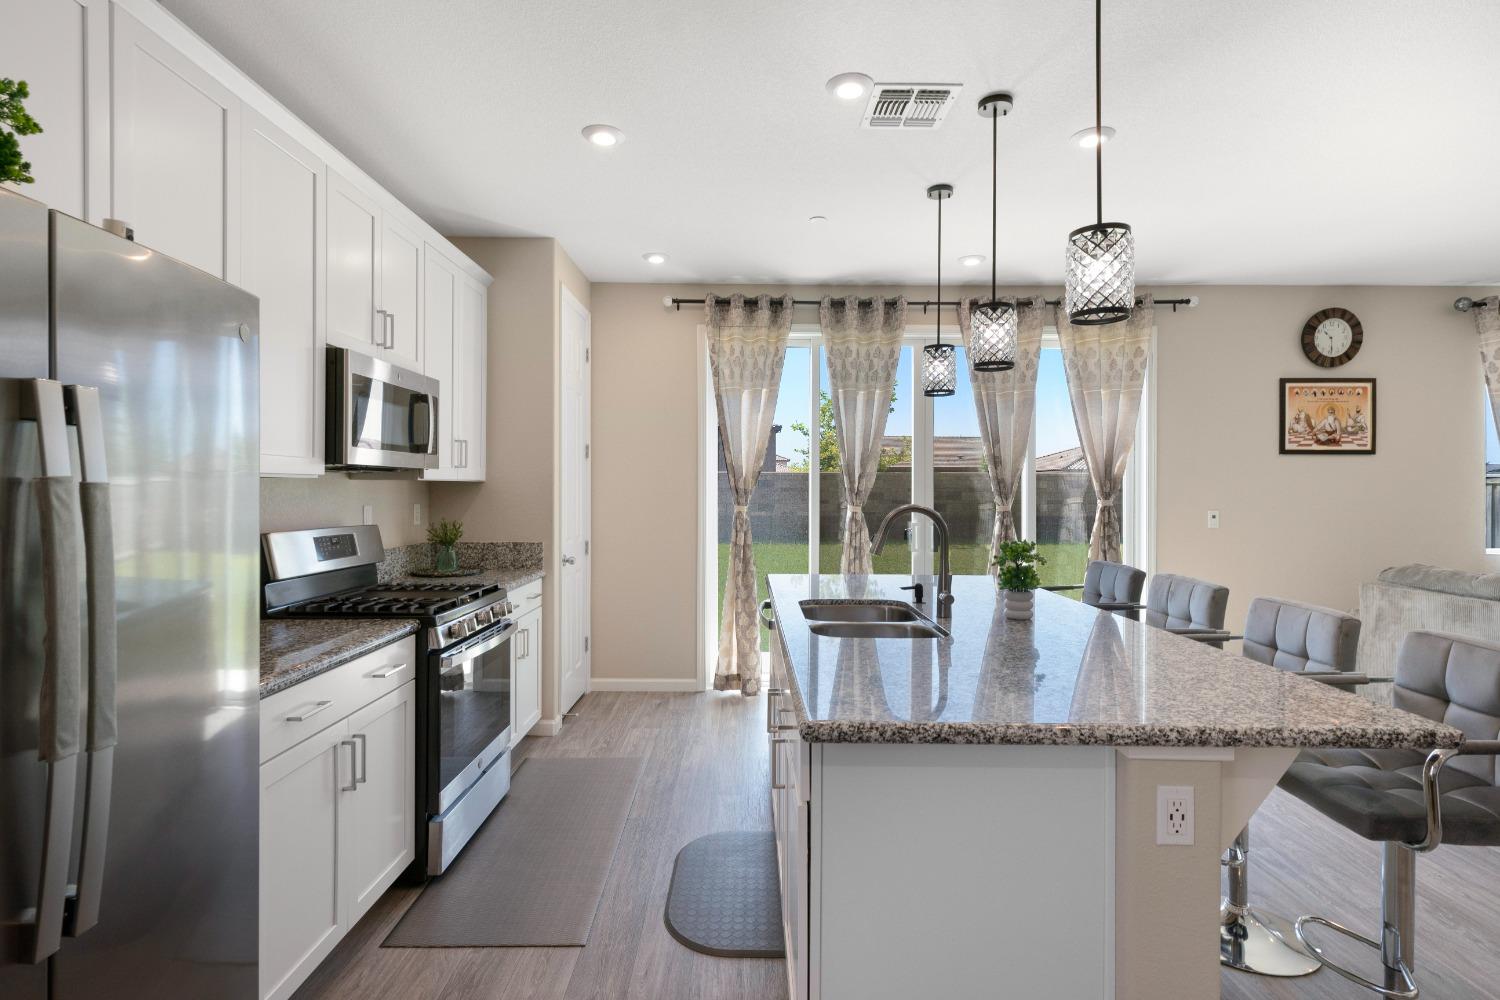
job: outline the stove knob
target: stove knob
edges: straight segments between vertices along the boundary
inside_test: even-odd
[[[451,641],[465,637],[469,633],[463,621],[455,621],[448,626],[446,630],[447,638]]]
[[[494,615],[493,610],[486,608],[476,612],[474,616],[474,621],[476,625],[486,625],[493,621]]]

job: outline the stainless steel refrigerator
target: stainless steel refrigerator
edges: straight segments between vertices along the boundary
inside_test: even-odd
[[[251,1000],[256,994],[258,787],[258,303],[254,297],[186,264],[0,189],[0,734],[0,996],[8,1000]]]

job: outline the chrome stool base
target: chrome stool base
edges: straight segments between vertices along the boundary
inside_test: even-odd
[[[1386,982],[1383,986],[1338,965],[1324,955],[1322,951],[1307,938],[1304,925],[1311,923],[1319,924],[1367,946],[1381,951],[1384,959],[1389,953],[1389,947],[1383,947],[1381,942],[1371,939],[1335,922],[1316,916],[1301,916],[1295,923],[1295,932],[1297,940],[1331,970],[1346,979],[1364,988],[1394,1000],[1415,1000],[1420,994],[1410,968],[1404,959],[1397,957],[1392,959],[1397,963],[1395,967],[1383,966]]]
[[[1226,899],[1221,909],[1220,952],[1221,964],[1244,972],[1273,977],[1300,977],[1316,972],[1322,963],[1301,947],[1293,923],[1276,915],[1247,909],[1235,912]]]

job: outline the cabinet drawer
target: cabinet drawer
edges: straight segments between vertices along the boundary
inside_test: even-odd
[[[511,617],[518,619],[541,608],[543,585],[542,580],[537,580],[512,589],[507,594],[508,599],[512,602],[515,607]]]
[[[407,637],[263,699],[260,705],[260,759],[262,763],[343,719],[415,677],[415,638]]]

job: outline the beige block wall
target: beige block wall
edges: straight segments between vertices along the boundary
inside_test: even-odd
[[[1419,560],[1472,570],[1482,569],[1482,399],[1474,323],[1450,308],[1454,297],[1483,290],[1446,288],[1208,286],[1152,289],[1160,298],[1197,293],[1201,306],[1158,316],[1157,397],[1157,566],[1222,581],[1231,587],[1230,624],[1239,624],[1250,596],[1267,593],[1349,609],[1357,604],[1358,584],[1389,564]],[[593,620],[595,677],[686,679],[696,678],[698,371],[696,334],[701,309],[664,310],[662,296],[700,297],[707,291],[821,296],[825,288],[609,284],[593,285],[594,501]],[[1378,378],[1378,453],[1374,456],[1280,456],[1277,452],[1278,378],[1325,375],[1300,353],[1300,329],[1310,314],[1331,304],[1349,308],[1361,318],[1366,336],[1360,356],[1335,374]],[[859,293],[929,297],[928,288],[861,288]],[[616,595],[649,593],[650,614]],[[1221,528],[1205,528],[1209,509],[1221,511]]]
[[[379,526],[383,544],[392,547],[425,541],[430,507],[429,485],[415,478],[389,479],[330,473],[318,478],[264,478],[260,480],[260,519],[262,532],[362,524],[362,507],[367,504],[374,507],[374,523]],[[421,505],[421,524],[413,524],[413,504]]]

